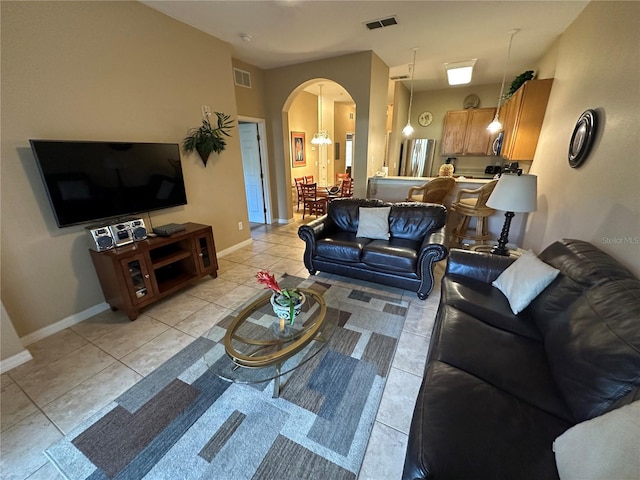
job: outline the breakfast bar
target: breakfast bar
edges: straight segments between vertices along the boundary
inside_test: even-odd
[[[374,198],[389,202],[398,202],[405,201],[410,187],[423,185],[437,177],[377,176],[368,178],[367,191],[367,198]],[[455,177],[456,183],[455,187],[445,198],[443,202],[448,211],[447,228],[450,233],[457,221],[457,214],[449,209],[455,200],[460,190],[465,189],[473,190],[481,187],[491,181],[493,177],[483,178],[467,178],[463,176]],[[516,214],[512,220],[509,235],[509,246],[521,246],[524,229],[526,225],[526,214]],[[491,236],[488,243],[496,244],[505,220],[504,212],[496,211],[488,220],[488,228]],[[472,239],[465,239],[464,243],[474,244]]]

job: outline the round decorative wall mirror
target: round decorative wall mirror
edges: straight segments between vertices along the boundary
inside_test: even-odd
[[[592,146],[595,137],[597,117],[595,110],[590,109],[582,113],[577,122],[570,140],[569,146],[568,157],[569,165],[573,168],[577,168],[585,161]]]

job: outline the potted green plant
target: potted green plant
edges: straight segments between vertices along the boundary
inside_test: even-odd
[[[268,289],[272,291],[271,303],[275,312],[281,320],[288,320],[290,325],[294,324],[295,317],[299,314],[305,301],[305,297],[303,293],[294,288],[282,289],[276,280],[274,275],[262,270],[256,274],[257,281]]]
[[[212,127],[208,113],[207,118],[203,119],[200,127],[189,129],[188,136],[183,139],[183,151],[188,152],[197,151],[201,158],[205,167],[211,152],[220,153],[226,149],[226,143],[225,136],[230,137],[229,131],[233,126],[230,116],[219,112],[215,112],[217,119],[217,127]]]

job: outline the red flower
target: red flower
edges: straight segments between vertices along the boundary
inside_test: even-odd
[[[275,276],[267,271],[259,271],[256,276],[258,283],[265,285],[265,289],[269,289],[279,294],[283,292],[275,278]]]

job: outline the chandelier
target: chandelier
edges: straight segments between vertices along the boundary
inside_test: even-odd
[[[323,118],[323,104],[322,89],[323,85],[319,84],[320,91],[319,100],[320,106],[319,110],[320,114],[319,125],[319,131],[312,136],[311,144],[318,145],[327,145],[332,144],[332,142],[327,131],[323,130],[323,126],[322,122]]]

